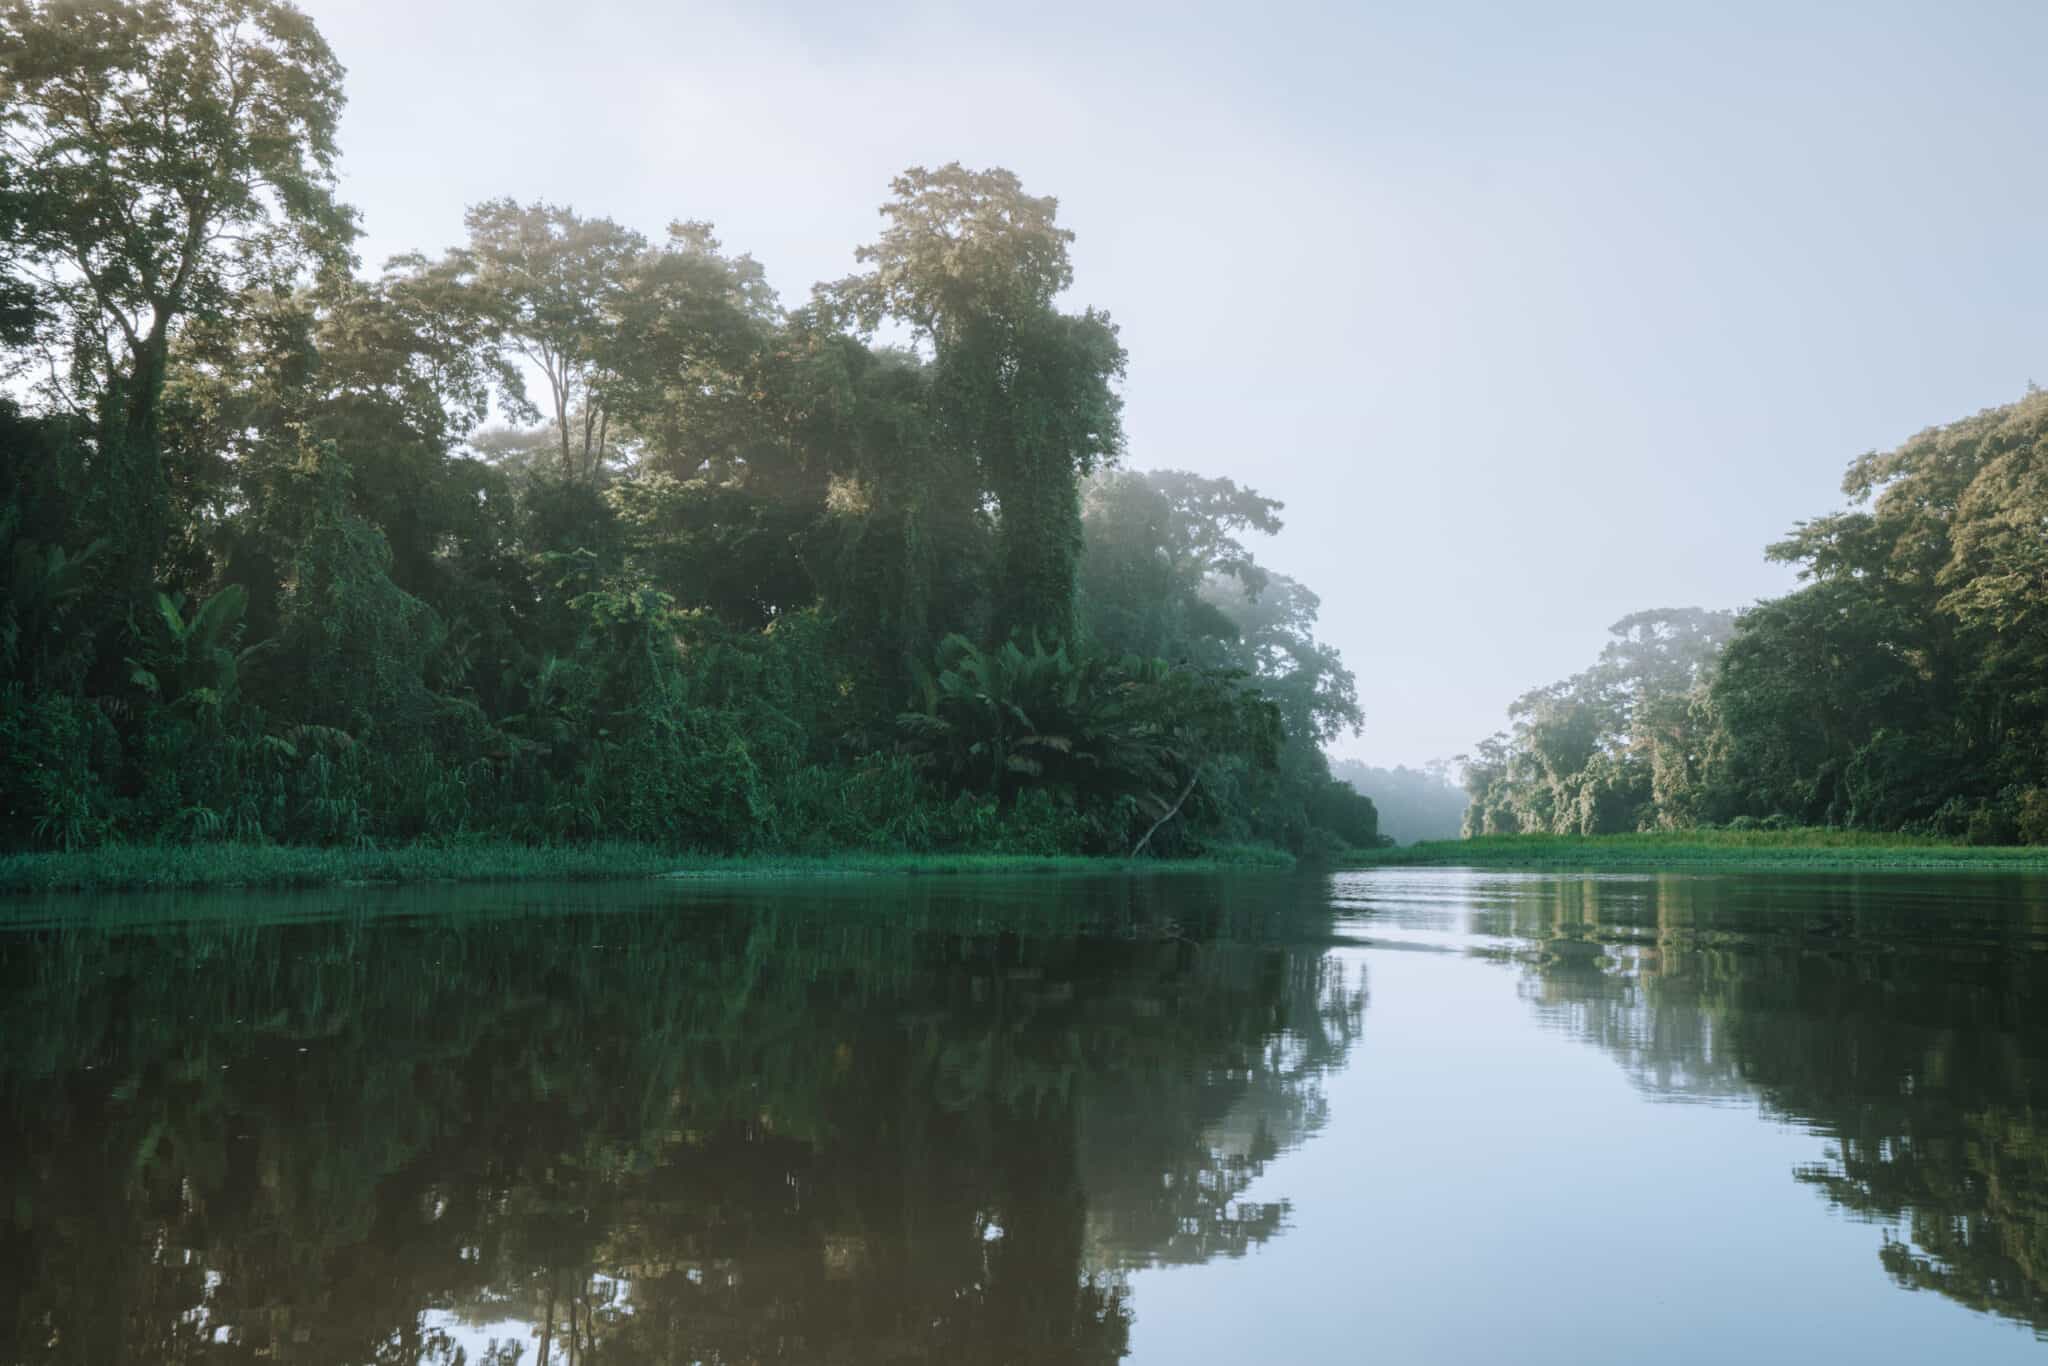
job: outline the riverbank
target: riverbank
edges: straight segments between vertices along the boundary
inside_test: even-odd
[[[1436,841],[1372,851],[1346,862],[1351,867],[1418,866],[1456,866],[1522,868],[1808,868],[1935,869],[2048,872],[2048,846],[1968,846],[1926,837],[1821,829],[1769,831],[1712,830],[1600,836],[1519,835]]]
[[[375,849],[349,849],[267,845],[113,846],[75,852],[0,855],[0,896],[35,893],[211,890],[225,888],[277,889],[427,883],[626,880],[663,877],[730,878],[975,874],[1032,875],[1060,873],[1134,874],[1292,867],[1295,860],[1283,852],[1259,846],[1223,846],[1198,859],[1172,860],[1006,854],[892,854],[851,852],[826,856],[680,854],[654,846],[627,843],[533,846],[504,841]]]

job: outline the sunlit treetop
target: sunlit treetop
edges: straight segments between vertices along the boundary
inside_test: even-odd
[[[12,269],[32,279],[44,301],[43,334],[70,349],[76,387],[136,364],[151,366],[176,320],[194,310],[223,304],[250,284],[289,278],[306,265],[346,266],[354,216],[334,199],[335,128],[343,103],[342,68],[312,23],[293,6],[270,0],[7,0],[0,4],[0,139],[15,247]]]
[[[858,249],[857,260],[874,267],[871,275],[851,281],[857,314],[870,329],[883,314],[904,319],[941,345],[948,331],[969,319],[1029,313],[1045,308],[1074,278],[1067,250],[1075,234],[1056,225],[1057,199],[1027,195],[1014,173],[1001,169],[976,172],[951,163],[938,169],[912,168],[892,180],[893,199],[880,210],[887,224],[878,242]]]

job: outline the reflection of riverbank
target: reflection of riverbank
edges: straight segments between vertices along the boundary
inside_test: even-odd
[[[715,1360],[809,1352],[840,1360],[1115,1360],[1126,1330],[1123,1282],[1103,1268],[1240,1251],[1280,1225],[1232,1200],[1263,1162],[1319,1124],[1319,1079],[1358,1035],[1363,993],[1287,940],[1327,935],[1292,903],[1178,880],[1174,886],[1063,884],[981,902],[716,897],[652,914],[605,910],[600,890],[577,913],[407,917],[23,933],[0,938],[0,1145],[19,1157],[0,1178],[16,1216],[0,1233],[0,1356],[25,1360],[376,1360],[520,1359]]]
[[[1525,996],[1545,1024],[1608,1051],[1645,1093],[1660,1100],[1756,1103],[1768,1119],[1808,1128],[1826,1140],[1823,1156],[1793,1173],[1841,1212],[1887,1226],[1880,1262],[1901,1287],[1929,1290],[2048,1332],[2048,1058],[2048,1022],[2038,1008],[2048,984],[2048,888],[2038,880],[1941,878],[1731,879],[1670,876],[1635,878],[1546,878],[1499,884],[1479,900],[1473,928],[1514,951]]]
[[[1242,870],[1288,871],[1295,859],[1281,850],[1244,844],[1199,858],[1164,860],[1097,856],[987,853],[891,854],[852,849],[822,856],[777,854],[729,855],[682,854],[654,845],[625,842],[538,845],[508,840],[474,840],[452,845],[421,844],[374,848],[263,844],[117,845],[61,852],[0,853],[0,896],[125,893],[137,897],[184,897],[181,913],[189,913],[191,893],[258,889],[276,893],[458,885],[646,881],[662,879],[719,884],[768,880],[815,882],[867,876],[1150,876]],[[100,904],[99,911],[126,920],[134,913],[126,901]],[[257,906],[254,914],[274,917],[276,909]]]
[[[1630,872],[1649,877],[1674,868],[1696,873],[1763,871],[1796,875],[1807,872],[1901,872],[1919,870],[2040,875],[2048,872],[2048,847],[1969,845],[1927,837],[1821,828],[1774,831],[1735,831],[1708,829],[1582,836],[1542,834],[1491,835],[1428,841],[1360,853],[1354,866],[1378,868],[1421,867],[1541,870],[1566,875],[1594,869]]]
[[[1124,1142],[1145,1119],[1134,1105],[1088,1126],[1082,1145],[1082,1180],[1088,1192],[1088,1266],[1113,1277],[1140,1267],[1195,1263],[1243,1254],[1281,1232],[1290,1213],[1287,1201],[1248,1201],[1243,1195],[1272,1160],[1322,1130],[1329,1114],[1320,1078],[1341,1065],[1360,1031],[1366,999],[1362,974],[1318,953],[1290,951],[1277,960],[1282,973],[1291,979],[1277,1002],[1288,1014],[1277,1016],[1252,1053],[1230,1057],[1201,1088],[1195,1112],[1201,1119],[1192,1143],[1171,1145],[1178,1155],[1152,1178],[1133,1169]]]

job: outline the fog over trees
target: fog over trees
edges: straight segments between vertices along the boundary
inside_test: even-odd
[[[1415,769],[1400,764],[1392,768],[1376,767],[1352,758],[1332,762],[1332,774],[1374,801],[1382,837],[1402,845],[1422,840],[1458,838],[1469,799],[1448,761],[1437,761]]]

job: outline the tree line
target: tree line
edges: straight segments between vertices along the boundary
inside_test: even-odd
[[[1433,760],[1416,769],[1403,765],[1387,768],[1369,765],[1355,758],[1332,762],[1332,774],[1373,800],[1380,832],[1384,840],[1400,844],[1459,838],[1468,799],[1450,760]]]
[[[1466,833],[1598,833],[1711,826],[1833,826],[1950,837],[1991,844],[2048,842],[2048,466],[2048,393],[2032,386],[2020,400],[1917,435],[1894,450],[1855,459],[1842,482],[1849,507],[1800,524],[1766,553],[1800,568],[1802,587],[1737,614],[1690,609],[1641,612],[1616,623],[1598,661],[1582,674],[1525,694],[1510,707],[1510,726],[1465,755]]]
[[[489,201],[469,209],[461,243],[360,271],[357,216],[335,193],[343,70],[311,21],[281,0],[8,0],[0,15],[0,562],[0,846],[223,839],[352,843],[484,835],[534,840],[624,837],[714,849],[862,846],[1177,853],[1244,839],[1309,851],[1376,842],[1373,805],[1330,777],[1319,744],[1361,722],[1353,676],[1315,633],[1317,596],[1258,565],[1242,538],[1279,529],[1279,504],[1229,481],[1123,469],[1122,346],[1107,315],[1068,308],[1073,233],[1009,171],[913,168],[897,178],[855,272],[786,307],[753,257],[726,249],[707,222],[679,218],[657,237],[550,202]]]

